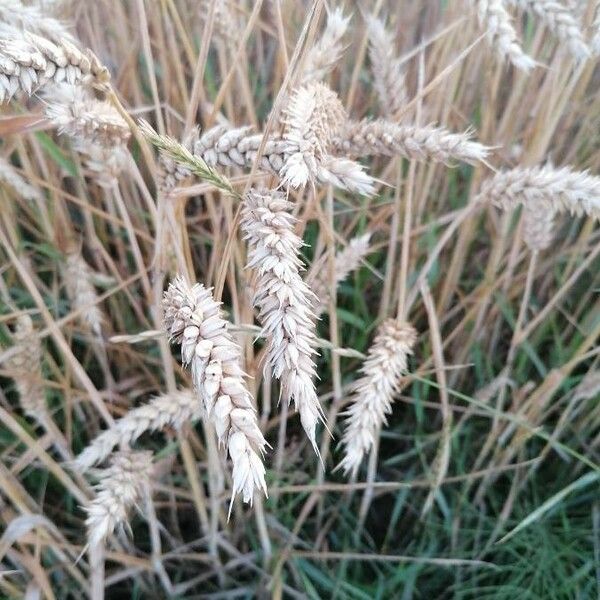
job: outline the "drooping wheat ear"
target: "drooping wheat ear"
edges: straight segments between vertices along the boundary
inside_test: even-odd
[[[3,182],[10,186],[19,196],[26,200],[43,201],[44,198],[41,192],[36,188],[27,183],[24,179],[14,168],[8,161],[1,157],[0,158],[0,182]]]
[[[302,71],[301,83],[304,84],[314,81],[320,81],[332,70],[341,58],[344,49],[342,43],[342,39],[347,30],[350,20],[350,16],[345,17],[341,8],[338,8],[328,13],[326,28],[317,42],[306,54]]]
[[[505,0],[510,4],[517,6],[535,13],[561,41],[565,42],[570,52],[576,60],[586,60],[591,54],[590,49],[584,40],[583,32],[576,17],[568,7],[555,0]]]
[[[345,473],[355,475],[364,457],[368,453],[386,421],[386,415],[391,413],[394,397],[398,390],[401,379],[407,370],[407,360],[416,340],[416,331],[411,325],[389,318],[381,324],[366,359],[361,368],[362,377],[353,384],[351,403],[346,413],[347,418],[342,442],[344,446],[344,457],[337,468],[342,467]]]
[[[519,41],[511,17],[506,8],[503,0],[471,0],[477,11],[480,26],[486,30],[489,43],[501,59],[507,59],[517,68],[526,72],[530,71],[536,64],[534,60],[525,54]]]
[[[371,251],[370,242],[371,233],[367,233],[359,237],[354,238],[340,251],[336,254],[334,264],[334,279],[336,285],[345,280],[348,275],[360,267],[365,256]],[[314,312],[318,316],[327,309],[330,296],[329,275],[328,277],[327,268],[321,268],[310,281],[309,285],[316,298]]]
[[[214,4],[214,29],[217,39],[221,39],[229,45],[235,47],[241,33],[238,20],[229,0],[220,0]],[[209,14],[211,0],[202,0],[197,12],[207,18]]]
[[[6,361],[6,367],[14,381],[21,405],[25,413],[43,426],[49,418],[45,395],[44,382],[42,371],[42,348],[38,332],[34,329],[32,319],[28,314],[18,317],[13,337],[13,352]]]
[[[86,524],[88,531],[88,541],[91,547],[103,544],[114,531],[116,527],[126,524],[129,510],[149,491],[152,472],[152,452],[119,452],[114,455],[111,462],[111,466],[102,473],[95,498],[86,508],[87,515]]]
[[[0,0],[0,38],[14,37],[18,31],[28,31],[46,38],[56,43],[62,39],[66,39],[72,43],[76,42],[65,25],[58,20],[52,17],[43,14],[38,6],[30,5],[25,5],[19,0]]]
[[[396,53],[393,35],[386,28],[383,22],[375,17],[370,17],[368,21],[369,55],[376,90],[378,95],[380,106],[387,117],[396,114],[406,103],[407,98],[404,73],[404,69]]]
[[[203,408],[196,395],[187,390],[169,394],[165,394],[154,398],[147,404],[133,409],[115,423],[114,426],[98,435],[75,459],[74,466],[79,472],[84,472],[94,465],[99,463],[106,459],[117,445],[131,446],[144,432],[162,430],[169,426],[179,430],[187,423],[199,419],[203,412]]]
[[[0,40],[0,102],[9,101],[17,91],[22,91],[30,95],[40,87],[50,82],[60,83],[64,81],[73,84],[89,84],[105,88],[110,79],[109,72],[89,49],[83,52],[67,39],[62,39],[56,43],[37,35],[26,32],[19,37]]]
[[[444,129],[430,126],[419,127],[408,125],[399,125],[389,121],[379,119],[374,121],[364,120],[357,122],[349,122],[338,137],[334,141],[337,151],[352,156],[374,155],[393,156],[397,155],[417,160],[432,160],[452,164],[460,161],[474,164],[485,159],[489,152],[488,148],[477,142],[471,141],[471,131],[458,134],[451,133]]]
[[[493,177],[484,181],[478,195],[479,200],[487,200],[504,209],[513,209],[519,204],[530,204],[539,203],[547,210],[558,212],[567,212],[577,215],[587,215],[595,219],[600,219],[600,177],[590,175],[586,172],[578,172],[566,167],[556,169],[549,166],[528,168],[518,168],[498,173]]]
[[[295,188],[305,186],[308,182],[317,180],[317,172],[325,157],[329,155],[333,139],[340,131],[347,118],[346,112],[336,94],[326,86],[318,82],[314,82],[296,89],[290,99],[286,111],[284,139],[289,144],[288,155],[281,171],[283,183]]]
[[[200,284],[189,285],[182,277],[177,277],[170,285],[164,296],[165,326],[171,340],[182,344],[182,364],[190,366],[194,385],[209,418],[213,421],[220,445],[227,447],[233,463],[233,486],[230,511],[236,494],[242,492],[244,502],[252,502],[255,489],[262,489],[266,495],[265,469],[261,457],[267,443],[258,426],[251,395],[246,387],[241,366],[240,350],[228,331],[218,303],[214,300],[210,291]]]
[[[45,115],[52,123],[58,127],[59,133],[67,135],[72,138],[100,144],[107,147],[120,144],[126,144],[131,134],[129,127],[126,122],[110,102],[96,100],[86,89],[65,83],[50,86],[44,95],[47,103],[45,110]]]
[[[248,244],[248,267],[255,272],[253,305],[258,308],[260,321],[268,341],[267,360],[275,377],[281,380],[283,399],[289,403],[293,399],[296,409],[299,413],[302,425],[314,449],[318,453],[316,441],[316,424],[323,419],[323,414],[316,392],[314,381],[316,369],[313,357],[316,353],[316,318],[313,311],[314,295],[300,276],[300,271],[303,267],[299,254],[303,242],[294,232],[294,218],[291,213],[291,204],[280,192],[251,190],[245,197],[242,210],[241,227]]]
[[[75,310],[80,311],[80,320],[87,327],[97,336],[101,338],[102,332],[103,315],[98,305],[98,296],[96,291],[92,282],[92,271],[81,255],[79,251],[74,251],[67,254],[64,269],[64,279],[66,292],[72,306]]]
[[[533,252],[539,252],[549,247],[552,242],[554,235],[554,229],[555,211],[539,203],[533,203],[531,204],[525,204],[523,208],[523,238],[529,249]]]

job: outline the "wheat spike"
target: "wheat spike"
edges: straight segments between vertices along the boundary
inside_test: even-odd
[[[366,358],[360,370],[362,377],[353,384],[350,406],[346,412],[347,417],[342,443],[344,447],[344,457],[337,468],[343,468],[345,473],[355,475],[364,457],[370,450],[382,427],[386,422],[386,415],[391,413],[394,396],[398,391],[401,378],[407,371],[407,360],[416,340],[416,332],[411,325],[389,318],[381,324]]]
[[[265,469],[261,457],[267,443],[258,426],[251,396],[246,387],[241,366],[240,351],[228,331],[218,303],[214,301],[210,290],[199,284],[191,286],[181,277],[177,277],[170,285],[164,296],[165,326],[171,340],[182,344],[182,364],[190,366],[194,385],[208,415],[214,423],[220,445],[227,447],[233,463],[233,486],[230,511],[235,497],[241,491],[244,502],[252,502],[255,489],[262,489],[266,495]]]
[[[534,60],[525,54],[519,41],[511,17],[506,8],[503,0],[471,0],[476,9],[480,26],[486,30],[489,42],[501,59],[507,59],[517,68],[526,72],[530,71],[536,64]]]
[[[43,426],[49,417],[45,396],[44,381],[42,371],[42,346],[37,332],[34,328],[32,319],[28,314],[18,317],[13,337],[14,352],[6,361],[6,367],[14,381],[21,405],[25,413]]]
[[[470,132],[455,134],[444,129],[430,126],[419,127],[408,125],[399,125],[382,119],[373,121],[365,120],[358,122],[349,122],[341,134],[334,141],[337,151],[353,156],[375,155],[392,156],[397,155],[417,160],[433,160],[449,164],[460,161],[474,164],[483,161],[488,155],[488,148],[470,139]]]
[[[365,256],[371,251],[370,242],[371,233],[368,233],[361,236],[354,238],[340,251],[336,254],[334,262],[334,280],[336,285],[346,279],[349,274],[359,268]],[[328,273],[326,268],[318,270],[317,275],[310,280],[309,285],[316,298],[314,312],[318,316],[326,310],[330,296],[330,290]]]
[[[587,59],[591,54],[590,49],[584,40],[584,36],[581,28],[573,12],[566,6],[555,0],[506,0],[508,3],[530,11],[536,14],[561,41],[565,42],[574,58],[579,61]]]
[[[550,210],[539,202],[532,205],[526,203],[523,208],[523,237],[526,244],[532,252],[539,252],[548,248],[553,241],[554,228],[555,210]]]
[[[556,169],[550,166],[528,168],[517,168],[499,173],[483,182],[478,196],[479,200],[487,200],[500,207],[509,210],[520,204],[531,204],[538,203],[548,211],[568,212],[575,215],[587,215],[595,219],[600,219],[600,177],[593,176],[585,172],[578,172],[566,167]]]
[[[283,184],[296,188],[316,180],[318,168],[326,156],[330,154],[331,143],[348,117],[336,94],[323,84],[316,82],[296,89],[290,98],[286,113],[284,140],[289,144],[288,155],[281,171]]]
[[[276,378],[281,379],[283,399],[289,403],[293,399],[304,429],[317,454],[316,425],[323,418],[314,383],[316,369],[313,359],[316,342],[316,320],[313,310],[314,296],[300,276],[300,271],[303,267],[298,254],[303,242],[294,232],[294,219],[291,213],[291,205],[282,193],[251,190],[246,196],[242,211],[241,227],[248,244],[248,267],[255,272],[253,305],[258,308],[260,321],[268,341],[267,360]]]
[[[347,30],[350,21],[350,17],[345,17],[341,8],[339,7],[328,13],[326,28],[317,42],[306,54],[301,77],[301,83],[305,84],[314,81],[320,81],[334,68],[341,58],[343,52],[342,39]]]
[[[594,20],[592,26],[591,49],[595,55],[600,55],[600,2],[597,2]]]
[[[393,36],[386,28],[383,22],[375,17],[368,18],[369,54],[376,90],[378,95],[380,106],[386,116],[391,116],[397,113],[406,103],[407,99],[404,72],[401,61],[396,55]]]
[[[27,183],[24,179],[14,168],[8,161],[1,157],[0,158],[0,181],[1,181],[9,185],[19,196],[26,200],[38,201],[40,202],[44,200],[42,193],[36,188]]]
[[[129,510],[136,504],[149,489],[152,472],[152,454],[148,452],[119,452],[113,456],[110,467],[102,473],[95,498],[86,508],[87,515],[86,524],[88,531],[88,541],[91,547],[103,544],[114,531],[116,527],[126,523]]]
[[[18,90],[30,95],[42,86],[50,82],[58,83],[65,82],[73,84],[87,83],[102,87],[106,86],[110,78],[108,71],[89,49],[83,52],[67,39],[63,38],[55,43],[47,39],[32,33],[24,32],[21,36],[0,40],[0,102],[9,101]]]
[[[186,390],[170,394],[165,394],[155,397],[147,404],[133,409],[115,423],[114,426],[98,435],[75,459],[74,465],[79,471],[83,472],[106,459],[116,446],[131,446],[144,432],[162,430],[169,426],[179,430],[187,423],[199,419],[202,413],[202,406],[195,395]]]
[[[25,5],[19,0],[0,0],[0,37],[6,38],[18,36],[20,31],[28,31],[46,38],[56,43],[62,39],[66,39],[72,43],[76,42],[65,25],[55,18],[44,15],[38,6]]]

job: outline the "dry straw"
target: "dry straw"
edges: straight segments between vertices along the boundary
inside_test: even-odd
[[[127,523],[129,510],[149,492],[152,469],[152,454],[148,452],[127,452],[118,452],[113,456],[110,467],[102,472],[98,486],[96,496],[86,509],[87,514],[86,525],[88,529],[88,540],[91,547],[102,545],[113,532],[117,526],[121,526]]]
[[[291,213],[292,204],[279,192],[252,190],[246,195],[242,212],[241,228],[248,243],[248,267],[255,272],[253,305],[259,309],[259,318],[268,341],[267,360],[275,377],[281,379],[283,400],[289,403],[292,399],[300,416],[302,425],[317,454],[316,425],[323,417],[314,382],[316,371],[314,360],[316,341],[316,318],[314,312],[314,295],[300,276],[300,271],[303,267],[299,255],[302,241],[294,232],[295,220]]]
[[[233,463],[233,486],[230,511],[236,494],[242,493],[244,502],[252,502],[255,490],[261,489],[266,493],[265,470],[261,457],[267,444],[258,426],[251,396],[245,384],[241,361],[240,350],[228,331],[218,303],[214,300],[210,291],[200,284],[189,285],[182,277],[177,277],[170,285],[164,296],[165,326],[171,340],[182,345],[182,363],[190,367],[195,388],[203,404],[207,415],[214,424],[220,445],[227,448]]]
[[[355,476],[362,461],[380,435],[381,428],[386,422],[386,415],[391,413],[395,394],[398,392],[401,379],[407,370],[408,359],[416,340],[416,332],[411,325],[394,319],[388,319],[381,324],[366,358],[360,370],[362,377],[353,384],[350,405],[346,412],[347,418],[342,443],[344,447],[344,456],[338,467],[343,469],[345,473]]]
[[[159,396],[152,399],[148,404],[132,409],[109,429],[103,432],[93,440],[75,460],[74,465],[80,471],[85,471],[95,464],[99,463],[106,459],[116,446],[131,446],[144,432],[162,430],[169,426],[179,430],[187,423],[192,422],[200,418],[203,408],[197,397],[189,391],[180,391]]]

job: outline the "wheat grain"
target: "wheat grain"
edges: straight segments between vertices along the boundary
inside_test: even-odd
[[[188,285],[183,278],[177,277],[170,285],[164,296],[165,326],[171,340],[182,344],[182,364],[190,365],[194,385],[208,415],[214,423],[220,445],[227,447],[233,463],[233,486],[230,510],[236,495],[241,492],[244,502],[252,502],[255,489],[262,489],[266,495],[265,471],[261,458],[267,443],[258,426],[251,396],[244,382],[239,348],[232,339],[218,304],[214,300],[210,291],[200,284]]]
[[[401,156],[417,160],[432,160],[450,164],[460,161],[474,164],[483,161],[488,155],[488,148],[470,139],[470,132],[455,134],[444,129],[430,126],[419,127],[408,125],[399,125],[382,119],[373,121],[365,120],[358,122],[349,122],[341,134],[334,141],[337,151],[352,156],[378,155],[387,156]]]
[[[44,198],[42,194],[39,190],[28,183],[25,180],[14,168],[8,161],[1,157],[0,158],[0,181],[8,184],[22,199],[42,202]]]
[[[347,30],[350,21],[350,17],[345,17],[341,8],[339,7],[328,13],[327,24],[323,33],[315,45],[310,48],[306,55],[304,62],[301,79],[301,83],[305,84],[310,82],[322,80],[335,66],[340,60],[343,52],[342,39]]]
[[[144,494],[148,493],[152,474],[152,454],[148,452],[121,452],[114,455],[111,462],[111,466],[102,473],[95,498],[86,508],[87,515],[86,524],[88,531],[88,541],[91,547],[103,544],[114,531],[116,527],[126,523],[129,510],[141,499]]]
[[[0,40],[0,102],[9,101],[18,90],[30,95],[42,86],[50,82],[58,83],[65,82],[73,84],[90,84],[104,88],[108,84],[110,77],[108,71],[89,49],[83,52],[67,39],[62,39],[56,43],[35,34],[26,32],[20,37]]]
[[[487,200],[500,207],[509,210],[520,204],[528,204],[539,203],[547,210],[558,212],[568,212],[575,215],[587,215],[595,219],[600,219],[600,177],[593,176],[586,172],[578,172],[566,167],[556,169],[550,166],[528,168],[518,168],[498,173],[493,177],[484,181],[478,195],[479,200]]]
[[[375,440],[379,435],[382,425],[386,423],[386,415],[391,413],[394,396],[398,390],[402,375],[406,373],[408,355],[412,353],[412,349],[416,340],[416,332],[411,325],[391,318],[381,323],[366,359],[360,369],[362,377],[353,384],[350,406],[346,412],[347,417],[342,443],[344,447],[344,456],[337,468],[343,468],[345,473],[355,475],[364,457],[370,450]]]
[[[179,430],[187,423],[199,419],[202,413],[202,406],[197,397],[189,391],[180,391],[174,393],[164,394],[154,398],[147,404],[130,410],[109,429],[97,436],[75,459],[74,466],[79,471],[84,472],[92,466],[105,460],[116,446],[131,446],[144,432],[162,430],[169,426]]]
[[[303,242],[294,232],[294,219],[291,213],[291,205],[282,193],[251,190],[245,197],[242,212],[241,227],[248,244],[248,259],[247,266],[255,272],[253,305],[259,309],[259,318],[268,341],[267,360],[275,377],[282,381],[282,398],[289,403],[293,399],[304,429],[317,454],[316,425],[323,418],[314,383],[316,368],[313,360],[316,342],[316,322],[313,310],[314,296],[300,276],[302,265],[299,254]]]
[[[39,336],[33,326],[33,322],[29,314],[18,317],[13,337],[14,352],[6,361],[6,367],[15,383],[15,387],[18,393],[20,403],[25,413],[43,426],[49,418],[45,395],[44,380],[42,372],[42,348]]]
[[[345,280],[348,275],[360,267],[366,255],[371,251],[370,242],[371,233],[368,233],[361,236],[354,238],[340,251],[336,254],[334,262],[334,281],[336,285]],[[327,269],[320,269],[315,276],[310,279],[308,283],[316,299],[315,302],[314,312],[318,316],[326,310],[330,297],[330,291],[329,280]]]
[[[391,116],[398,112],[406,103],[407,98],[404,72],[401,61],[396,55],[393,36],[386,28],[383,22],[375,17],[370,17],[368,21],[369,51],[370,62],[380,106],[386,116]]]
[[[529,10],[538,15],[541,19],[556,36],[566,44],[574,58],[581,61],[587,59],[591,54],[590,49],[584,40],[584,36],[581,28],[575,16],[570,9],[559,2],[555,0],[505,0],[510,4]]]
[[[530,71],[535,65],[535,61],[524,53],[510,16],[504,4],[504,0],[470,0],[476,9],[480,26],[487,31],[488,41],[502,60],[507,59],[517,68],[526,72]]]
[[[534,203],[533,205],[525,204],[523,208],[523,238],[529,249],[533,252],[539,252],[549,247],[553,240],[554,228],[555,211],[550,209],[539,203]]]

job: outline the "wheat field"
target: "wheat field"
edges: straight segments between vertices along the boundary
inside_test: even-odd
[[[50,0],[0,0],[0,597],[5,599],[238,598],[593,600],[600,597],[600,93],[600,3],[596,0]]]

